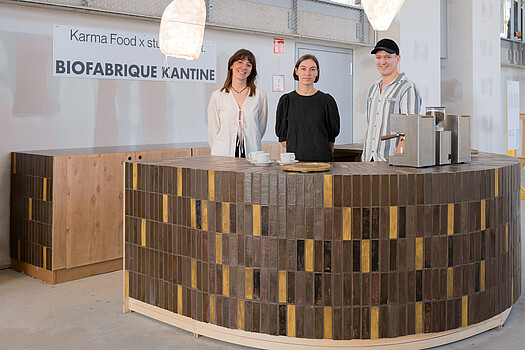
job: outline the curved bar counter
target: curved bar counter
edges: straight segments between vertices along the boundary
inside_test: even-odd
[[[284,172],[278,165],[255,167],[245,160],[212,156],[126,163],[125,176],[125,311],[136,311],[192,332],[231,342],[259,347],[303,346],[307,347],[398,346],[430,347],[458,340],[501,325],[521,292],[520,211],[520,173],[518,160],[507,156],[483,153],[472,157],[472,163],[419,169],[389,166],[383,163],[333,163],[330,172],[305,174]]]

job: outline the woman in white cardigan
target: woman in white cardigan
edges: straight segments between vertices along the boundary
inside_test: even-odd
[[[261,141],[266,129],[268,109],[266,93],[261,89],[256,87],[255,82],[257,74],[255,56],[249,50],[240,49],[229,58],[228,65],[228,72],[226,80],[222,88],[213,92],[209,102],[208,111],[208,139],[212,155],[228,156],[245,158],[251,152],[261,150]]]

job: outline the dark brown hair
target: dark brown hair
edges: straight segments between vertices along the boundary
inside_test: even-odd
[[[254,96],[256,88],[255,81],[257,76],[256,63],[255,57],[252,52],[246,49],[240,49],[231,56],[228,61],[228,71],[226,79],[224,84],[220,91],[226,91],[228,94],[232,85],[232,75],[233,77],[232,67],[233,63],[239,60],[249,59],[248,60],[252,65],[251,72],[247,79],[247,85],[250,90],[249,96]]]
[[[320,74],[320,70],[319,63],[317,59],[314,55],[309,54],[305,54],[298,59],[295,65],[295,67],[293,73],[293,78],[298,81],[299,79],[296,73],[296,69],[298,69],[299,65],[304,61],[309,59],[313,60],[317,67],[318,73],[317,77],[315,78],[314,83],[317,83],[319,80]]]

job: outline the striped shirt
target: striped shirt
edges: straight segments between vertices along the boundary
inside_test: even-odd
[[[367,129],[362,157],[362,161],[387,161],[389,156],[395,153],[396,139],[384,141],[379,140],[381,136],[390,134],[390,114],[418,114],[421,106],[421,97],[414,83],[407,79],[404,73],[402,73],[381,91],[382,77],[369,89],[367,100],[367,121],[368,125]]]

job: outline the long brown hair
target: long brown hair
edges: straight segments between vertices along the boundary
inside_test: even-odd
[[[228,71],[226,79],[224,84],[220,91],[226,91],[228,94],[232,85],[232,75],[233,77],[232,67],[233,63],[239,60],[249,59],[248,60],[252,65],[251,72],[247,79],[247,85],[250,90],[249,96],[254,96],[256,88],[255,81],[257,76],[256,63],[255,57],[252,52],[246,49],[240,49],[231,56],[228,61]]]

